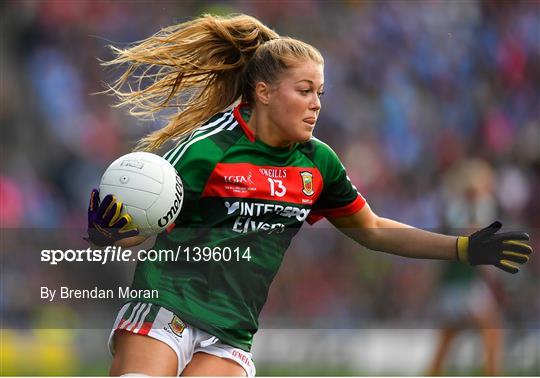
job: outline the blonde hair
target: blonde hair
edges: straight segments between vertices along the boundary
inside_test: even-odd
[[[116,58],[103,63],[104,66],[118,66],[127,65],[120,77],[103,92],[118,96],[117,107],[128,106],[130,114],[143,119],[154,119],[157,113],[167,108],[179,109],[177,113],[168,117],[166,126],[143,137],[135,149],[151,151],[156,150],[169,140],[180,140],[217,113],[226,109],[240,99],[254,106],[254,85],[260,81],[274,84],[281,72],[304,58],[323,64],[323,59],[319,51],[304,42],[288,37],[283,38],[255,18],[248,15],[222,16],[204,15],[197,19],[164,28],[152,36],[125,49],[110,46]]]

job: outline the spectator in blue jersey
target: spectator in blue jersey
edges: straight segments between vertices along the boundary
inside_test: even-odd
[[[178,109],[166,126],[143,138],[138,145],[139,149],[155,151],[172,141],[174,147],[165,156],[176,167],[185,184],[185,204],[173,230],[159,235],[155,246],[168,249],[175,245],[253,247],[252,258],[232,264],[212,260],[203,264],[185,260],[167,264],[147,261],[138,263],[132,288],[158,290],[160,298],[128,302],[121,309],[112,331],[109,345],[114,356],[110,374],[254,376],[255,370],[250,351],[252,339],[258,327],[257,320],[286,248],[305,220],[312,224],[324,216],[337,228],[359,243],[371,249],[413,258],[456,260],[474,265],[492,265],[511,273],[519,272],[518,264],[526,263],[532,248],[523,242],[529,238],[525,232],[496,233],[502,227],[498,221],[466,238],[428,232],[376,215],[350,181],[336,154],[325,144],[311,136],[320,113],[324,82],[324,61],[318,49],[298,40],[280,36],[251,16],[239,15],[230,17],[206,16],[167,28],[127,49],[113,49],[117,57],[106,64],[112,66],[126,65],[126,71],[110,89],[133,114],[150,117],[169,107]],[[110,195],[100,200],[98,191],[92,191],[89,211],[88,239],[99,246],[117,243],[132,246],[145,240],[129,230],[130,216],[121,214],[121,202]],[[138,85],[125,87],[135,77]]]

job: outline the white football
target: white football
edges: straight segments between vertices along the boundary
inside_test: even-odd
[[[131,215],[134,225],[138,227],[140,235],[147,236],[160,233],[172,224],[179,214],[183,204],[183,185],[181,179],[176,170],[168,161],[157,155],[146,152],[135,152],[124,155],[113,162],[103,174],[99,188],[101,201],[107,194],[113,194],[124,206],[124,211]]]

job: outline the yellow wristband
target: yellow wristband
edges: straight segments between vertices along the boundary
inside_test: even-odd
[[[462,262],[468,262],[468,257],[469,237],[459,236],[457,240],[457,250],[458,260]]]

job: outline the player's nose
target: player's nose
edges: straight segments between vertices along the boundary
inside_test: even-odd
[[[321,104],[319,96],[315,95],[312,100],[311,100],[309,105],[309,109],[315,111],[319,111],[321,107]]]

